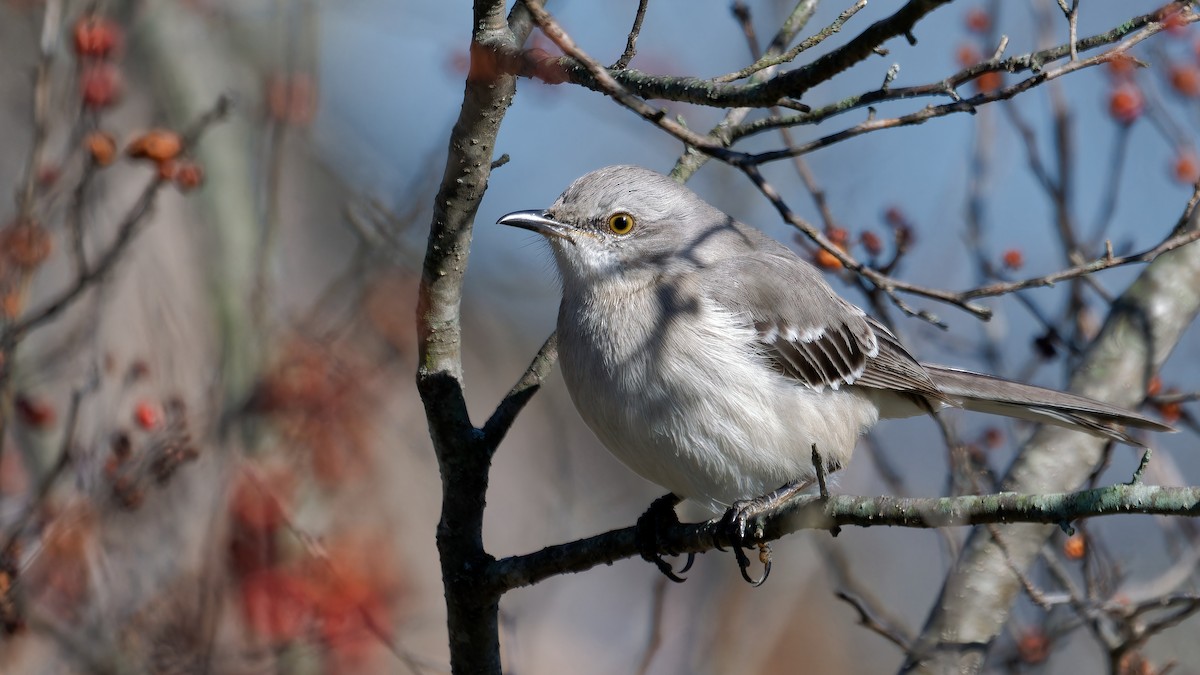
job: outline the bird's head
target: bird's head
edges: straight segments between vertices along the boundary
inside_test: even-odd
[[[499,219],[498,223],[528,229],[547,237],[564,281],[590,283],[601,279],[655,272],[677,265],[702,264],[711,260],[717,247],[706,245],[734,228],[732,219],[668,176],[636,166],[611,166],[591,172],[572,183],[548,209],[513,212]]]

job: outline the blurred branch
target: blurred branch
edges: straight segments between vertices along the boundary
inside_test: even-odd
[[[32,119],[32,145],[26,166],[21,188],[17,195],[19,218],[24,220],[32,218],[39,172],[49,131],[50,101],[51,90],[50,75],[55,54],[58,48],[58,37],[61,29],[62,15],[62,0],[47,0],[43,14],[42,28],[39,43],[39,56],[34,77]]]
[[[89,269],[80,269],[73,284],[40,307],[31,311],[0,333],[0,341],[5,352],[10,351],[12,345],[26,334],[59,315],[74,303],[93,284],[107,275],[123,257],[135,235],[139,232],[145,217],[152,209],[159,191],[169,180],[156,171],[133,206],[126,214],[112,243],[99,256],[95,265]],[[204,132],[228,113],[231,103],[227,97],[222,96],[207,113],[201,116],[183,136],[183,142],[185,149],[194,146]]]

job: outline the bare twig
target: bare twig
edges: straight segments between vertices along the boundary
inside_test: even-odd
[[[625,50],[615,63],[609,68],[612,70],[622,70],[626,68],[636,54],[636,43],[640,33],[642,25],[648,5],[649,0],[639,0],[639,4],[635,16],[633,25],[627,37]]]
[[[862,603],[861,599],[843,590],[835,591],[836,597],[850,605],[859,615],[858,623],[884,638],[906,652],[910,649],[911,637],[906,637],[893,627],[884,623],[872,613],[871,609]]]
[[[33,123],[32,144],[22,183],[22,187],[18,194],[18,211],[20,219],[25,220],[33,217],[34,199],[41,165],[49,130],[50,102],[51,89],[50,82],[50,71],[58,45],[58,39],[62,17],[62,0],[46,0],[39,44],[39,56],[34,79],[32,118]]]
[[[498,445],[523,407],[538,390],[557,358],[557,334],[550,334],[522,376],[497,407],[483,428],[483,434],[493,449]]]
[[[780,53],[774,53],[770,50],[757,59],[752,65],[735,72],[713,78],[713,82],[722,83],[731,82],[746,78],[768,68],[793,61],[798,55],[814,47],[839,32],[846,22],[867,4],[867,0],[857,0],[854,4],[838,16],[831,24],[812,36],[804,40],[788,51]],[[815,8],[816,2],[801,3],[806,14],[805,22]]]
[[[1152,248],[1142,252],[1118,257],[1105,256],[1087,263],[1042,276],[1014,282],[1003,282],[986,285],[960,293],[958,297],[965,301],[977,298],[1001,295],[1028,288],[1053,285],[1058,282],[1080,277],[1104,270],[1129,264],[1151,262],[1159,256],[1200,239],[1200,230],[1194,230],[1173,236]]]
[[[644,675],[649,672],[649,668],[662,643],[662,625],[665,602],[665,595],[668,578],[659,574],[656,578],[651,596],[650,624],[645,648],[636,673],[640,675]]]

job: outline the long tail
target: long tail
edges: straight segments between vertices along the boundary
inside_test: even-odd
[[[966,409],[1078,429],[1140,448],[1145,444],[1125,433],[1125,426],[1163,432],[1174,432],[1173,428],[1129,410],[1077,395],[1014,382],[983,374],[938,365],[922,364],[939,390],[958,402]]]

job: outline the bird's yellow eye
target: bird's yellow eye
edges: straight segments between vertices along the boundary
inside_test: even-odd
[[[608,225],[611,232],[618,235],[624,235],[629,233],[633,228],[635,224],[635,220],[633,216],[627,213],[619,212],[610,216],[608,220]]]

